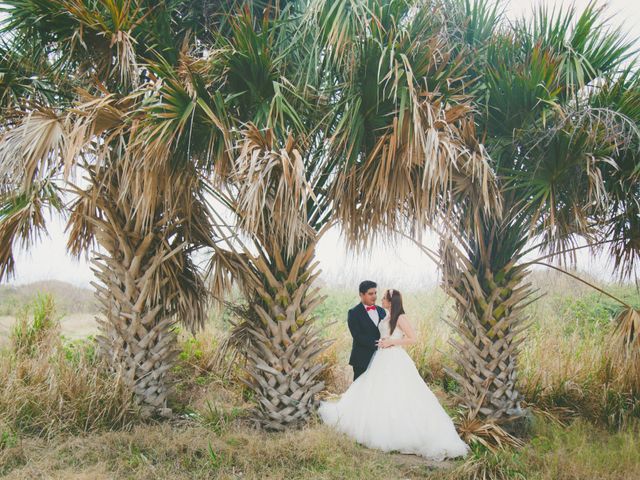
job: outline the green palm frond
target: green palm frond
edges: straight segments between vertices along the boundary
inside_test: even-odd
[[[349,46],[353,61],[346,63],[343,58],[333,60],[326,58],[326,65],[335,75],[336,88],[332,93],[334,99],[326,135],[330,139],[328,155],[338,160],[326,165],[340,173],[331,192],[335,202],[334,209],[352,240],[366,237],[361,230],[379,227],[395,230],[409,225],[417,230],[433,220],[434,213],[440,208],[455,172],[465,162],[477,162],[470,170],[491,174],[482,164],[484,152],[475,145],[467,145],[460,130],[472,113],[469,98],[465,95],[467,66],[461,53],[456,54],[443,33],[445,27],[437,10],[426,5],[418,6],[406,1],[390,2],[369,2],[359,15],[354,15],[354,20],[360,23]],[[337,47],[329,36],[324,47],[330,50]]]
[[[223,126],[223,122],[212,107],[222,104],[217,97],[211,98],[207,92],[201,89],[189,92],[190,84],[185,85],[177,76],[166,76],[158,82],[159,88],[152,84],[148,85],[152,95],[140,104],[140,116],[136,113],[133,117],[132,140],[130,149],[133,162],[150,165],[173,162],[178,162],[174,167],[189,161],[190,154],[203,152],[214,141],[211,137],[215,138]],[[136,92],[135,98],[141,98]]]
[[[301,109],[310,107],[287,78],[287,67],[284,61],[285,49],[292,48],[283,36],[286,26],[266,18],[260,19],[253,16],[249,8],[237,12],[229,11],[225,34],[213,32],[214,46],[205,52],[181,52],[178,64],[174,65],[160,59],[149,64],[149,69],[158,80],[146,86],[148,97],[142,106],[143,117],[138,126],[137,137],[145,139],[143,149],[157,159],[169,157],[184,159],[188,156],[203,159],[212,167],[215,163],[224,174],[229,150],[233,148],[232,128],[252,123],[272,129],[285,141],[290,130],[299,136],[305,131]]]
[[[579,90],[603,73],[615,71],[634,53],[634,39],[630,39],[621,31],[608,26],[608,19],[604,17],[605,7],[600,5],[595,1],[591,1],[579,15],[574,6],[564,9],[550,9],[544,4],[535,9],[532,21],[522,20],[518,22],[519,36],[523,49],[529,49],[537,45],[559,56],[561,60],[559,67],[565,96],[570,97],[575,96]]]
[[[64,100],[66,84],[56,76],[47,60],[41,56],[39,51],[17,49],[16,47],[0,41],[0,107],[4,110],[24,109],[29,103],[52,103],[55,99]]]
[[[624,251],[627,266],[634,254],[629,250],[635,241],[634,220],[622,215],[623,210],[633,214],[638,198],[634,188],[637,168],[638,106],[631,82],[633,67],[622,67],[636,53],[631,40],[619,30],[609,27],[603,8],[592,1],[585,10],[537,8],[531,20],[522,19],[513,26],[499,25],[485,45],[474,50],[479,54],[469,72],[477,77],[473,91],[476,97],[479,125],[505,197],[505,219],[511,227],[505,228],[501,237],[505,249],[517,257],[517,249],[525,247],[521,239],[528,238],[553,252],[570,251],[580,237],[601,243],[603,235],[619,235],[620,242],[608,242],[618,265]],[[474,16],[468,8],[466,16]]]
[[[69,216],[64,233],[68,232],[66,247],[71,256],[77,259],[81,258],[83,254],[88,257],[89,252],[93,250],[96,245],[96,231],[98,225],[94,219],[102,217],[99,200],[99,187],[92,183],[88,188],[82,189],[74,185],[69,186],[75,198],[68,204]]]
[[[499,30],[504,19],[505,5],[502,0],[440,0],[446,11],[447,27],[450,35],[457,39],[459,43],[467,45],[475,49],[481,49],[488,44],[490,44],[493,37]]]
[[[224,84],[223,88],[225,93],[233,98],[232,107],[238,121],[244,124],[251,123],[272,129],[284,140],[290,131],[296,136],[304,136],[306,127],[303,123],[304,114],[310,110],[307,100],[297,89],[296,77],[301,66],[290,63],[298,51],[304,49],[305,45],[296,43],[291,37],[297,34],[291,30],[295,29],[294,22],[288,10],[279,11],[277,18],[256,17],[248,8],[236,14],[231,15],[229,20],[230,32],[225,37],[218,36],[217,46],[221,51],[221,59],[225,69]]]
[[[369,27],[373,13],[370,7],[381,2],[370,2],[366,0],[341,0],[335,1],[315,0],[310,3],[305,13],[302,25],[314,25],[314,36],[317,43],[323,46],[323,56],[328,64],[336,65],[343,69],[348,70],[355,59],[358,46],[353,40],[362,37]]]
[[[482,81],[484,88],[483,95],[486,99],[486,118],[482,119],[484,128],[490,136],[511,136],[514,132],[536,122],[537,119],[556,107],[561,91],[561,85],[558,71],[561,60],[557,55],[545,50],[540,45],[536,45],[530,50],[524,53],[517,37],[509,35],[499,37],[488,47],[487,60],[487,68]]]
[[[68,64],[77,65],[82,70],[96,69],[99,76],[106,80],[116,74],[115,79],[129,83],[137,80],[136,76],[137,64],[134,49],[135,40],[131,34],[131,29],[141,15],[140,9],[136,8],[132,1],[118,2],[107,1],[91,3],[78,0],[59,0],[48,2],[37,0],[19,0],[4,2],[3,9],[7,17],[2,26],[2,31],[12,36],[18,45],[36,42],[49,48],[47,53],[56,59],[61,68],[67,68]]]
[[[207,36],[208,22],[200,17],[188,27],[180,20],[194,10],[194,5],[185,1],[155,2],[143,0],[104,0],[97,2],[78,0],[58,0],[45,2],[40,0],[11,0],[3,3],[1,10],[6,14],[1,29],[4,34],[12,38],[13,45],[38,45],[43,49],[42,56],[49,56],[57,71],[76,69],[76,74],[96,75],[114,91],[126,92],[135,87],[145,76],[143,65],[146,60],[160,57],[173,64],[177,63],[182,44],[188,37],[199,38]],[[215,18],[220,14],[221,5],[210,4],[204,6]]]

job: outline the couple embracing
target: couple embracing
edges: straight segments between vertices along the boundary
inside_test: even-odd
[[[350,361],[354,372],[354,381],[337,402],[321,402],[319,413],[322,421],[371,448],[419,455],[434,460],[464,456],[470,448],[460,438],[451,419],[420,375],[414,363],[403,347],[416,342],[416,333],[404,311],[400,291],[391,288],[384,292],[380,306],[376,306],[377,294],[377,283],[365,280],[359,285],[360,303],[348,312],[348,326],[353,339]]]

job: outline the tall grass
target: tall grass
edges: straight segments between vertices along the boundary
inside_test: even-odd
[[[519,386],[527,401],[535,407],[554,414],[564,422],[578,416],[610,429],[625,429],[629,423],[640,417],[640,390],[631,387],[635,379],[629,378],[634,372],[613,361],[611,340],[610,336],[615,326],[613,320],[617,306],[604,296],[588,291],[580,291],[573,295],[552,292],[534,308],[535,322],[529,331],[520,356]],[[633,289],[627,288],[619,292],[630,299],[638,298]]]
[[[38,293],[33,301],[31,305],[26,306],[18,313],[17,320],[10,333],[10,347],[16,355],[31,355],[35,354],[39,346],[45,343],[48,336],[60,334],[58,333],[59,326],[58,321],[55,317],[55,310],[53,298],[50,294]]]
[[[25,310],[11,333],[9,350],[0,355],[0,423],[12,431],[48,437],[63,433],[75,434],[100,429],[127,429],[138,419],[137,410],[133,403],[133,398],[119,378],[105,373],[94,354],[92,341],[64,344],[59,334],[59,327],[52,296],[38,296]]]

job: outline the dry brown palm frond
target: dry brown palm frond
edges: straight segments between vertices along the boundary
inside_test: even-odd
[[[281,242],[289,254],[300,242],[304,243],[315,234],[306,221],[305,208],[307,201],[314,195],[305,177],[305,167],[301,150],[305,147],[290,135],[284,144],[280,145],[271,129],[259,130],[255,125],[249,124],[242,132],[229,181],[234,184],[237,197],[237,211],[243,228],[250,232],[256,232],[259,237],[273,236]]]
[[[208,288],[215,302],[220,306],[226,304],[225,301],[234,286],[238,286],[241,291],[249,292],[247,283],[252,277],[249,267],[250,260],[249,256],[244,253],[230,250],[216,246],[208,262],[206,277],[208,278]]]
[[[254,254],[250,253],[244,240],[240,235],[239,230],[236,225],[229,225],[220,212],[214,209],[212,213],[214,218],[213,229],[216,240],[211,246],[212,252],[206,270],[206,276],[214,302],[220,307],[227,304],[227,298],[235,285],[246,298],[250,298],[255,292],[255,288],[264,286],[262,280],[257,274],[254,267]],[[224,203],[228,203],[230,199],[224,199]]]
[[[138,84],[139,70],[135,49],[136,41],[130,31],[125,31],[121,30],[113,33],[111,37],[110,46],[112,50],[115,50],[115,69],[119,74],[119,80],[124,85],[130,85],[134,87]]]
[[[627,355],[631,352],[635,351],[640,353],[640,310],[629,306],[620,311],[614,320],[616,324],[615,336],[619,341],[617,342],[623,355]]]
[[[185,36],[179,55],[178,62],[176,69],[176,75],[184,87],[190,98],[196,99],[198,95],[196,88],[195,82],[203,80],[207,76],[211,69],[211,63],[218,51],[208,52],[206,59],[201,56],[195,56],[192,50],[194,47],[190,36]]]
[[[375,228],[410,231],[417,236],[426,227],[434,224],[440,217],[453,215],[453,206],[463,202],[470,207],[461,211],[466,215],[472,217],[482,214],[500,215],[501,209],[500,195],[495,183],[495,176],[489,165],[487,154],[481,146],[470,142],[471,130],[470,123],[458,121],[461,110],[450,118],[456,118],[456,123],[447,123],[447,111],[431,99],[417,102],[415,118],[404,120],[404,131],[398,131],[398,122],[394,122],[390,132],[379,136],[377,145],[359,166],[342,172],[335,183],[333,195],[336,199],[336,212],[346,226],[349,239],[357,245],[362,238],[368,237],[363,233]],[[413,121],[412,128],[406,127]]]
[[[521,404],[523,408],[529,409],[534,414],[543,417],[551,422],[563,427],[568,426],[570,421],[577,416],[577,412],[571,408],[558,406],[546,407],[527,402],[523,400]]]
[[[507,447],[520,447],[524,446],[524,442],[510,434],[494,422],[484,420],[477,416],[469,414],[463,418],[457,425],[457,429],[462,439],[469,444],[478,443],[482,445],[492,452],[496,452],[500,449]]]
[[[457,222],[464,230],[473,231],[476,237],[480,237],[481,216],[492,217],[499,221],[503,215],[503,195],[498,184],[495,173],[491,167],[489,155],[482,144],[478,140],[473,119],[470,115],[460,120],[458,131],[460,140],[464,146],[460,156],[454,166],[449,203],[443,210],[442,216],[447,218],[458,217]]]
[[[246,357],[246,353],[253,342],[253,336],[251,332],[251,322],[245,320],[252,315],[251,309],[249,307],[230,302],[224,302],[226,308],[240,320],[230,320],[232,327],[220,343],[215,356],[212,361],[213,368],[217,371],[224,369],[226,376],[239,357]]]
[[[132,33],[135,28],[144,20],[145,16],[152,14],[153,9],[148,10],[144,15],[139,1],[133,0],[127,0],[120,2],[105,2],[106,11],[91,4],[78,0],[65,0],[60,2],[65,14],[75,21],[77,26],[72,38],[77,47],[86,50],[101,78],[115,78],[122,86],[135,88],[138,83],[140,73],[136,51],[136,40]]]
[[[20,184],[22,190],[27,190],[32,183],[42,180],[53,172],[59,169],[61,160],[65,155],[69,133],[64,117],[48,107],[40,107],[30,112],[16,112],[12,119],[12,125],[0,135],[0,178],[10,181],[15,184]]]
[[[640,310],[628,305],[620,311],[614,319],[615,328],[611,336],[610,345],[612,361],[619,371],[621,377],[633,391],[640,392]]]
[[[171,313],[188,329],[194,334],[198,330],[203,328],[208,317],[208,311],[210,295],[205,282],[203,273],[200,268],[195,265],[188,253],[183,250],[176,257],[172,264],[164,263],[157,277],[158,291],[161,292],[160,287],[170,290],[175,297]]]
[[[94,96],[84,91],[79,91],[78,103],[67,112],[65,122],[68,134],[67,147],[61,160],[64,166],[64,178],[68,179],[80,156],[84,153],[90,154],[94,163],[98,168],[109,156],[109,151],[112,147],[112,141],[124,127],[126,102],[117,99],[115,95],[109,94],[102,96]]]
[[[462,253],[456,245],[454,239],[450,236],[441,236],[439,247],[439,251],[440,267],[442,271],[442,285],[445,292],[450,295],[453,295],[460,304],[466,307],[468,302],[458,293],[459,288],[459,284],[465,280],[464,276],[462,272],[468,271],[471,265],[466,257]]]
[[[89,133],[84,137],[89,138],[100,135],[122,125],[125,119],[125,115],[128,109],[134,106],[131,97],[124,98],[120,98],[114,94],[108,93],[98,96],[92,94],[84,90],[79,90],[77,100],[73,107],[69,109],[69,123],[75,124],[80,119],[84,119],[84,123],[90,126],[87,130]]]
[[[0,279],[4,279],[13,274],[15,267],[15,263],[13,251],[14,243],[17,239],[21,239],[23,246],[29,245],[35,242],[41,232],[45,231],[45,223],[42,208],[42,203],[36,198],[34,202],[26,202],[22,206],[10,199],[4,201],[12,205],[8,208],[13,210],[10,214],[4,215],[0,224]]]
[[[70,215],[65,228],[65,233],[69,232],[66,246],[68,251],[74,258],[78,259],[84,254],[87,259],[90,251],[95,247],[95,225],[91,220],[95,218],[101,218],[100,212],[95,200],[95,187],[90,187],[86,190],[82,190],[75,186],[71,186],[77,197],[69,205]]]
[[[220,133],[224,146],[218,145],[218,133],[211,135],[209,148],[216,150],[229,151],[228,131],[225,123],[218,118],[205,102],[199,99],[185,98],[186,92],[183,85],[177,83],[175,79],[170,78],[158,82],[157,86],[150,86],[148,90],[142,89],[147,94],[163,96],[166,104],[162,104],[159,97],[146,98],[144,94],[133,94],[126,100],[133,105],[128,110],[127,124],[121,129],[114,131],[109,140],[121,146],[117,153],[124,165],[119,183],[121,195],[129,195],[138,199],[139,221],[149,224],[152,220],[155,211],[161,203],[172,203],[166,198],[167,192],[174,190],[171,186],[172,179],[184,169],[197,170],[197,175],[206,174],[205,170],[211,168],[206,161],[200,162],[200,156],[207,157],[203,152],[191,152],[193,123],[202,127],[202,117],[206,117],[207,128]],[[229,162],[217,156],[213,160],[216,167]],[[175,106],[170,102],[174,100],[186,103]],[[160,93],[152,91],[160,87]]]
[[[22,189],[27,189],[30,185],[63,169],[64,177],[66,181],[83,153],[91,153],[97,160],[101,159],[98,136],[122,124],[123,113],[118,109],[113,96],[94,97],[81,90],[78,104],[63,113],[59,113],[47,107],[39,107],[29,112],[16,112],[8,118],[9,122],[0,138],[0,178],[9,179],[14,183],[22,183]]]
[[[85,101],[61,114],[48,107],[37,106],[30,112],[14,112],[6,118],[5,130],[0,137],[0,177],[2,181],[3,199],[2,230],[5,241],[1,262],[7,273],[13,272],[12,244],[14,239],[21,238],[26,246],[45,229],[43,214],[44,206],[62,209],[62,201],[57,187],[52,181],[63,174],[66,181],[75,168],[83,153],[96,153],[97,137],[104,131],[118,124],[122,115],[113,105],[113,98],[109,96],[99,98],[91,97],[85,92],[80,92],[80,98]],[[87,226],[82,228],[85,248],[90,243]]]
[[[149,279],[153,284],[151,291],[157,301],[172,302],[167,313],[180,319],[183,324],[192,331],[202,327],[207,317],[207,310],[209,297],[204,278],[204,272],[193,262],[192,253],[197,250],[211,246],[212,240],[211,214],[205,200],[201,197],[200,180],[195,172],[190,168],[186,168],[161,182],[158,194],[160,200],[152,228],[147,235],[162,233],[163,253],[157,264],[157,271],[153,273]],[[167,292],[171,292],[172,299],[162,298]],[[144,275],[150,275],[148,270]]]

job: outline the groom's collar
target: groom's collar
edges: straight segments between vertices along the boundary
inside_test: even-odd
[[[359,305],[365,313],[368,313],[366,309],[366,305],[362,302],[360,302]],[[379,311],[381,307],[379,307],[375,304],[371,305],[374,306],[376,308],[376,312],[380,313]]]

